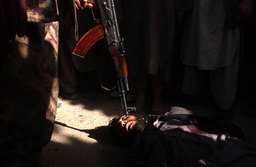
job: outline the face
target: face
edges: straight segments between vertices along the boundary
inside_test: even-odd
[[[125,116],[127,115],[122,116],[119,120],[119,122],[124,129],[128,132],[139,131],[143,131],[146,125],[147,125],[147,121],[142,115],[136,114],[137,115],[133,114],[135,115],[131,115]]]
[[[128,146],[133,143],[134,143],[134,138],[135,140],[138,133],[138,132],[142,132],[146,126],[147,125],[147,121],[141,114],[133,113],[132,114],[132,115],[127,116],[125,115],[119,118],[115,118],[111,120],[109,124],[109,128],[111,135],[113,138],[116,144],[118,144],[121,146]]]

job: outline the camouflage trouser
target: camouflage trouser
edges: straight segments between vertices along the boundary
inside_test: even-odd
[[[51,135],[56,113],[58,93],[58,69],[57,65],[58,45],[58,35],[59,23],[57,22],[41,23],[27,23],[27,34],[23,37],[16,37],[16,39],[11,45],[11,49],[9,52],[7,63],[5,65],[3,74],[1,74],[0,90],[0,157],[6,159],[0,164],[9,167],[32,166],[38,166],[42,147],[50,140]]]
[[[16,47],[17,51],[14,55],[15,67],[14,75],[18,77],[22,77],[23,81],[25,79],[38,89],[49,98],[49,104],[46,114],[46,118],[53,123],[55,118],[57,105],[58,91],[58,69],[57,65],[58,60],[57,56],[58,50],[58,32],[59,26],[58,22],[52,22],[50,23],[32,23],[28,24],[28,29],[29,33],[24,37],[19,38],[18,36],[16,39]]]

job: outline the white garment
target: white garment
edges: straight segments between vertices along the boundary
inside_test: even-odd
[[[194,66],[201,70],[215,70],[222,67],[226,67],[232,64],[235,55],[239,52],[240,42],[240,35],[239,28],[231,29],[225,28],[225,22],[226,18],[224,4],[224,0],[195,0],[192,14],[189,16],[185,27],[182,52],[183,63],[190,66]]]
[[[225,27],[226,23],[226,12],[224,6],[224,0],[194,0],[194,5],[192,13],[188,18],[185,26],[182,53],[183,62],[186,66],[184,74],[183,89],[183,93],[192,95],[198,93],[203,88],[203,84],[208,83],[212,94],[217,105],[223,109],[230,109],[232,106],[236,95],[237,83],[238,67],[240,52],[240,31],[239,27],[232,29]]]

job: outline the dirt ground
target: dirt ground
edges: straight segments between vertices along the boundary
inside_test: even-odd
[[[110,120],[115,117],[122,115],[120,102],[119,98],[112,98],[98,89],[91,88],[89,91],[81,93],[79,97],[75,100],[70,100],[60,99],[61,107],[58,108],[54,130],[50,143],[44,148],[42,158],[42,166],[45,167],[121,167],[121,162],[125,154],[125,149],[115,146],[108,131],[107,126]],[[232,121],[242,128],[247,137],[256,139],[256,136],[254,128],[256,125],[256,119],[246,117],[238,111],[241,108],[237,107],[236,111],[232,116]],[[207,115],[207,112],[203,113]]]
[[[107,125],[112,118],[122,115],[120,107],[120,103],[118,98],[113,99],[106,95],[94,92],[83,95],[76,100],[68,100],[60,99],[62,105],[57,111],[56,122],[51,140],[51,142],[47,145],[43,151],[42,163],[44,167],[86,167],[84,166],[93,167],[114,167],[119,165],[124,154],[124,150],[115,146],[111,141],[111,137],[108,132]]]

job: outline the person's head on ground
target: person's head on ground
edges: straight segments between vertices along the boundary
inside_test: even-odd
[[[133,114],[127,116],[125,115],[122,116],[117,118],[113,118],[110,122],[109,125],[110,131],[117,145],[118,144],[123,145],[123,143],[130,144],[132,144],[137,135],[143,131],[147,125],[148,124],[148,120],[147,117],[137,113],[133,113]]]

